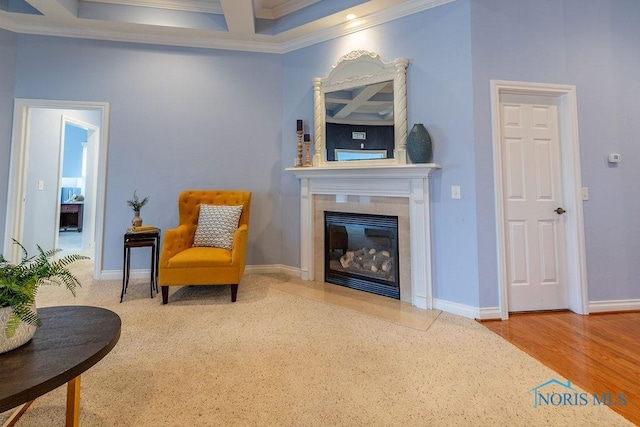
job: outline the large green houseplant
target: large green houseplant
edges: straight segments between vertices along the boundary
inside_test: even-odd
[[[22,244],[13,240],[22,250],[22,258],[19,264],[12,264],[0,254],[0,311],[9,308],[13,311],[6,317],[8,321],[1,332],[5,338],[9,339],[13,337],[21,323],[38,327],[41,323],[35,308],[35,302],[37,291],[41,285],[48,284],[63,285],[75,296],[76,288],[81,285],[78,279],[67,267],[77,261],[88,258],[77,254],[67,255],[59,259],[51,259],[60,249],[44,250],[38,245],[38,255],[29,257],[26,250]]]

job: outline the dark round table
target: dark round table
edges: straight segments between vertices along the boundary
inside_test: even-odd
[[[116,313],[103,308],[87,306],[61,306],[59,307],[38,308],[37,312],[42,322],[31,341],[20,347],[0,355],[0,412],[25,404],[19,411],[21,414],[34,399],[67,383],[67,395],[66,426],[79,425],[80,375],[94,365],[110,352],[119,340],[121,329],[121,319]],[[20,417],[17,413],[12,417]]]

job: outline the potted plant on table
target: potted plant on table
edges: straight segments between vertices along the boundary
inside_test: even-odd
[[[36,327],[41,324],[36,312],[35,303],[36,294],[40,286],[46,284],[64,285],[75,297],[76,287],[80,286],[79,280],[67,267],[77,261],[89,258],[76,254],[68,255],[56,260],[51,259],[60,249],[45,251],[38,245],[38,255],[29,257],[23,245],[15,240],[13,242],[22,248],[22,258],[19,264],[12,264],[0,254],[0,353],[14,349],[29,341],[35,332]]]
[[[140,217],[140,212],[141,208],[147,204],[149,200],[149,196],[145,196],[141,201],[136,194],[137,190],[135,190],[132,199],[127,201],[127,204],[133,209],[134,213],[134,217],[131,224],[135,227],[141,226],[143,220],[141,216]]]

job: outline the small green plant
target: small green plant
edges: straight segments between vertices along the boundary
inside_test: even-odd
[[[69,271],[68,266],[74,262],[89,258],[76,254],[68,255],[56,260],[51,260],[54,254],[60,251],[60,249],[45,251],[38,245],[39,255],[29,257],[23,245],[14,239],[14,243],[20,246],[22,250],[22,258],[19,264],[12,264],[0,254],[0,308],[9,307],[13,308],[13,313],[6,325],[4,333],[7,338],[13,337],[18,326],[21,321],[38,327],[42,323],[33,309],[38,288],[45,284],[63,285],[75,296],[77,287],[81,285],[77,277]]]
[[[132,208],[134,212],[136,211],[140,211],[142,207],[146,205],[149,201],[149,197],[147,196],[140,200],[136,194],[137,190],[134,191],[133,199],[127,201],[127,204]]]

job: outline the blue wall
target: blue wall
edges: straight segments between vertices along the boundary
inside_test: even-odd
[[[479,307],[495,307],[499,305],[495,228],[495,205],[490,107],[490,80],[496,79],[577,85],[583,185],[590,188],[590,200],[584,203],[590,301],[640,298],[640,289],[635,285],[640,274],[640,230],[635,221],[640,204],[636,187],[640,179],[640,170],[629,166],[637,163],[640,149],[634,137],[640,131],[639,112],[640,79],[636,76],[640,63],[640,31],[634,23],[640,15],[640,3],[632,0],[545,0],[533,2],[506,0],[459,0],[453,3],[417,14],[377,27],[284,55],[284,78],[288,92],[284,101],[283,129],[293,129],[283,137],[283,160],[295,157],[295,118],[313,119],[311,78],[326,75],[340,56],[352,50],[361,48],[376,51],[388,60],[401,56],[409,57],[408,80],[409,126],[417,121],[425,123],[433,137],[435,148],[434,161],[444,166],[433,178],[434,294],[436,298]],[[298,181],[285,173],[283,177],[284,222],[298,226]],[[283,239],[283,264],[298,265],[298,233],[291,233]],[[617,167],[607,165],[606,156],[613,151],[622,152],[624,161]],[[461,185],[463,199],[454,201],[449,196],[450,185]]]
[[[6,215],[6,206],[8,186],[9,168],[10,150],[12,127],[14,92],[14,84],[16,61],[15,35],[13,33],[0,29],[0,242],[4,242],[4,227]]]
[[[635,22],[640,15],[640,2],[633,0],[461,0],[359,32],[282,55],[176,48],[11,34],[0,30],[0,173],[1,203],[5,203],[12,104],[12,97],[110,101],[111,112],[105,243],[105,270],[121,268],[121,233],[132,217],[125,202],[135,189],[152,199],[143,214],[145,221],[166,228],[177,224],[176,196],[183,188],[247,188],[255,191],[248,264],[281,264],[299,267],[299,180],[282,169],[292,165],[296,154],[295,120],[304,118],[308,133],[313,123],[312,77],[326,76],[339,57],[355,48],[376,51],[386,60],[408,56],[408,122],[424,122],[434,139],[434,161],[444,166],[432,179],[434,283],[436,298],[476,307],[496,307],[498,303],[489,81],[493,79],[571,84],[577,87],[583,185],[589,187],[591,199],[584,204],[590,301],[640,298],[640,230],[636,218],[640,209],[637,185],[640,180],[640,145],[635,141],[640,131],[640,78],[640,33]],[[607,165],[606,156],[614,150],[624,157],[618,168]],[[450,186],[461,185],[462,200],[450,199]]]
[[[399,57],[407,57],[410,62],[407,73],[408,97],[408,120],[409,128],[415,123],[425,123],[434,141],[434,162],[443,165],[443,169],[435,173],[432,181],[433,251],[434,296],[440,298],[474,306],[479,304],[475,203],[475,174],[472,82],[469,4],[463,0],[452,3],[344,37],[286,54],[284,60],[285,97],[283,111],[283,159],[292,165],[296,151],[295,120],[302,117],[309,126],[313,126],[313,101],[312,78],[326,76],[341,56],[355,49],[365,49],[379,53],[386,62]],[[291,225],[291,232],[283,236],[283,264],[299,266],[299,182],[292,174],[284,173],[282,185],[284,205],[282,222]],[[462,199],[453,201],[449,196],[451,185],[461,185]]]
[[[640,274],[640,229],[636,220],[640,207],[640,200],[637,185],[640,180],[640,168],[634,167],[640,159],[640,149],[636,138],[640,131],[640,103],[640,80],[637,73],[640,68],[640,2],[633,0],[539,0],[532,2],[505,0],[475,0],[471,2],[476,168],[476,183],[478,190],[478,238],[480,273],[480,306],[497,306],[494,201],[493,187],[489,81],[493,79],[568,84],[575,85],[577,89],[581,165],[583,186],[589,187],[590,200],[584,202],[585,227],[590,301],[640,298],[640,289],[637,285]],[[623,161],[615,168],[607,164],[607,155],[613,151],[622,153]]]
[[[26,35],[18,35],[15,95],[22,98],[60,99],[110,102],[109,152],[107,178],[104,242],[104,270],[120,270],[122,261],[122,235],[133,215],[126,202],[137,188],[139,195],[149,195],[150,201],[142,213],[145,222],[166,229],[178,225],[177,199],[180,191],[192,188],[247,189],[254,192],[247,264],[274,264],[280,261],[280,212],[278,200],[281,171],[280,155],[282,88],[281,56],[276,55],[197,49],[176,48]],[[145,254],[135,255],[134,265],[148,265]]]
[[[82,177],[82,156],[83,150],[82,143],[86,143],[88,132],[83,128],[69,124],[65,124],[65,134],[62,177]]]

